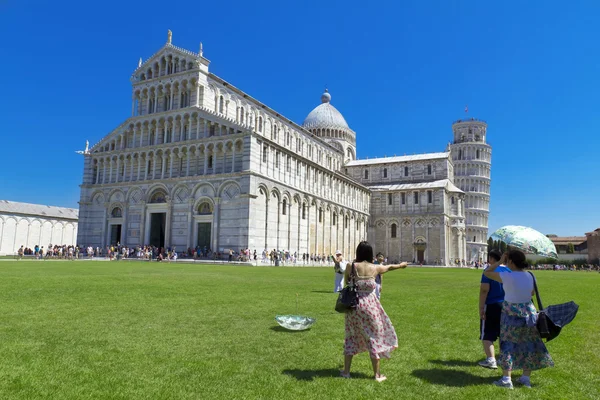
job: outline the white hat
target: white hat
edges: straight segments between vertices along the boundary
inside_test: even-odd
[[[339,250],[338,249],[335,253],[335,255],[339,255],[337,254],[341,255],[344,254]]]

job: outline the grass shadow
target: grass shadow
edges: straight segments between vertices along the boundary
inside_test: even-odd
[[[310,330],[310,328],[303,330],[293,330],[287,329],[281,326],[277,325],[271,327],[270,330],[277,332],[296,333],[300,333],[305,332]]]
[[[284,375],[288,375],[293,377],[300,381],[312,381],[317,378],[338,378],[342,379],[340,376],[340,369],[329,368],[331,369],[308,370],[292,369],[287,369],[282,372]],[[359,373],[351,373],[351,378],[369,379],[373,379],[372,376],[367,375],[363,373],[357,372]]]
[[[334,294],[339,294],[332,291],[317,290],[313,290],[313,291],[310,292],[313,293],[317,293]]]
[[[433,368],[431,369],[422,369],[414,370],[411,374],[417,378],[432,384],[443,385],[451,387],[463,387],[470,386],[487,385],[491,384],[496,377],[481,377],[464,371],[450,370],[438,368]]]
[[[454,359],[452,360],[429,360],[430,363],[434,364],[447,366],[452,367],[470,367],[478,365],[475,363],[476,362],[463,360]]]

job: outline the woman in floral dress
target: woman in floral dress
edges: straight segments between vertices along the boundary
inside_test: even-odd
[[[533,276],[524,270],[527,266],[526,259],[524,253],[518,250],[511,250],[503,256],[505,263],[512,272],[495,272],[496,267],[491,267],[484,271],[484,275],[493,280],[503,283],[503,288],[505,292],[505,300],[502,307],[500,338],[500,353],[499,362],[503,371],[503,377],[493,383],[498,386],[513,389],[513,385],[511,376],[513,370],[523,370],[523,374],[517,382],[527,388],[531,388],[530,376],[531,371],[554,366],[553,361],[537,330],[535,323],[537,311],[531,300],[534,288]]]
[[[369,352],[373,368],[375,380],[382,382],[387,378],[380,373],[380,357],[389,358],[391,351],[397,348],[398,342],[395,330],[390,320],[380,303],[375,292],[376,285],[375,278],[378,274],[383,274],[394,269],[406,268],[407,263],[392,265],[373,265],[373,250],[369,242],[363,241],[358,246],[356,252],[356,260],[345,269],[345,281],[349,282],[353,278],[358,291],[359,299],[357,307],[345,314],[344,370],[340,373],[343,378],[350,378],[350,370],[353,356],[362,352]]]

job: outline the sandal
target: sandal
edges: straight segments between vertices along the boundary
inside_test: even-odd
[[[382,382],[386,380],[388,378],[384,375],[380,374],[377,376],[375,376],[375,380],[378,382]]]
[[[347,379],[350,379],[351,378],[350,373],[346,374],[345,375],[344,371],[340,371],[340,377]]]

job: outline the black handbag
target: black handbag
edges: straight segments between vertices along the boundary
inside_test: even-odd
[[[351,276],[351,280],[346,285],[340,292],[335,306],[335,310],[341,313],[345,313],[351,310],[355,309],[358,304],[358,293],[354,284],[355,278],[355,267],[353,262],[350,278]]]
[[[529,271],[533,279],[534,288],[536,296],[538,307],[538,311],[536,327],[542,339],[546,339],[546,343],[547,342],[555,338],[559,335],[562,328],[553,323],[547,314],[543,307],[537,286],[536,279],[534,275]]]

